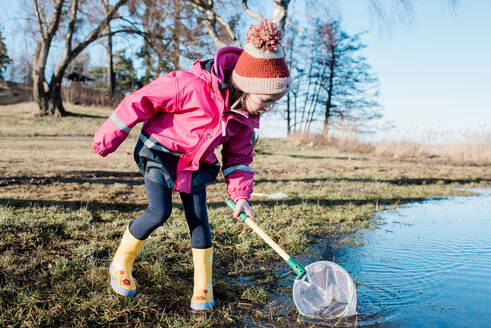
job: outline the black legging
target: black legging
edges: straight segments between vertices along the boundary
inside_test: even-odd
[[[130,231],[133,236],[140,240],[146,239],[154,230],[165,222],[170,217],[172,209],[172,190],[162,185],[156,183],[146,178],[145,183],[149,204],[147,209],[135,220],[130,223]],[[180,193],[181,198],[184,206],[186,218],[191,236],[191,243],[193,248],[205,249],[212,246],[210,229],[208,221],[206,202],[206,190],[201,191],[193,194]]]

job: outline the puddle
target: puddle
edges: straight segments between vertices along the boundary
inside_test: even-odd
[[[453,197],[410,204],[403,208],[378,213],[376,230],[364,230],[362,236],[363,246],[326,251],[327,242],[321,242],[309,251],[307,257],[298,256],[297,260],[304,265],[321,260],[334,260],[349,272],[357,283],[358,303],[358,317],[336,322],[320,322],[298,318],[291,297],[291,287],[294,277],[288,274],[284,265],[278,266],[279,288],[272,297],[276,300],[264,309],[274,307],[279,315],[291,318],[293,324],[303,322],[308,326],[314,325],[327,326],[414,327],[490,327],[491,305],[491,189],[478,189],[478,196]]]
[[[364,233],[364,246],[344,250],[338,260],[358,281],[358,311],[360,315],[358,324],[377,324],[381,327],[489,327],[491,291],[491,189],[481,189],[479,196],[459,197],[451,197],[441,200],[432,200],[410,205],[404,208],[380,213],[378,229]]]

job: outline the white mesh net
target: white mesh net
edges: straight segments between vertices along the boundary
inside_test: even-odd
[[[294,281],[293,294],[294,301],[300,313],[305,316],[312,318],[324,319],[328,319],[351,316],[356,314],[356,304],[357,302],[355,286],[348,273],[341,267],[335,263],[327,261],[319,261],[305,267],[307,273],[300,279]]]

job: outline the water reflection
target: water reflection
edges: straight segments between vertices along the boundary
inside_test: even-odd
[[[381,327],[477,327],[490,326],[491,310],[489,306],[491,298],[491,190],[480,190],[481,195],[468,197],[451,197],[446,199],[421,202],[393,211],[381,212],[378,221],[378,229],[364,233],[364,246],[345,249],[337,254],[337,262],[348,270],[358,282],[358,325],[375,325]]]

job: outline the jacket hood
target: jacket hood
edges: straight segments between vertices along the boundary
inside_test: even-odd
[[[243,50],[243,49],[235,47],[224,47],[217,51],[215,55],[214,59],[210,59],[199,61],[195,61],[192,68],[187,71],[191,73],[202,78],[210,83],[211,83],[212,75],[220,82],[224,82],[225,78],[231,75],[233,70]],[[210,68],[209,65],[214,65]]]
[[[213,84],[213,76],[218,82],[217,89],[227,88],[227,84],[224,82],[226,78],[231,76],[237,62],[243,50],[243,49],[236,47],[223,47],[216,52],[214,59],[210,59],[199,61],[195,61],[193,67],[188,71],[198,76],[207,82],[211,88]],[[242,109],[232,110],[240,114],[246,118],[249,118],[249,113]],[[226,111],[229,111],[228,105]],[[228,100],[228,94],[227,96],[227,102]]]
[[[223,47],[216,52],[214,59],[213,71],[212,72],[219,80],[223,82],[227,76],[231,76],[233,70],[243,50],[243,49],[236,47]]]

